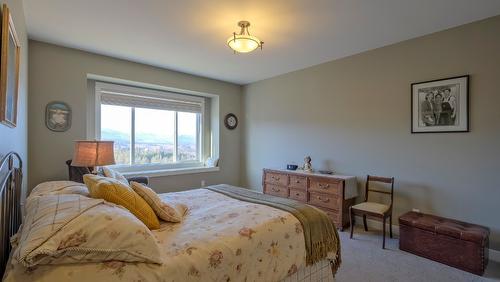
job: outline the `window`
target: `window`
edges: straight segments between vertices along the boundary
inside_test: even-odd
[[[203,97],[112,84],[96,82],[96,93],[97,111],[96,118],[97,138],[101,140],[110,140],[114,141],[116,168],[124,172],[193,167],[202,167],[202,137],[204,106],[205,101]]]

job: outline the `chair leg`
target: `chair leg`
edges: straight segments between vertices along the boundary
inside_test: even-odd
[[[353,237],[354,222],[353,217],[353,213],[351,208],[349,208],[350,225],[350,239],[354,238]]]
[[[385,244],[386,228],[386,217],[383,217],[383,247],[382,245],[383,249],[385,249]]]
[[[364,229],[366,231],[368,231],[367,224],[367,222],[366,215],[363,215],[363,219]]]
[[[389,224],[390,238],[393,238],[392,227],[392,214],[389,218]]]

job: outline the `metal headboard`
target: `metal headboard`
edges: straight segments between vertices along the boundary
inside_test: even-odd
[[[22,179],[22,161],[19,155],[14,152],[10,152],[0,160],[0,242],[0,277],[2,277],[8,260],[11,249],[10,239],[18,230],[22,220],[20,199],[21,195]]]

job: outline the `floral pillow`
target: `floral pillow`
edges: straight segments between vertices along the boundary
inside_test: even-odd
[[[13,256],[26,267],[31,267],[37,265],[113,261],[154,263],[161,264],[161,254],[154,235],[144,224],[126,209],[100,199],[96,199],[70,194],[51,195],[30,197],[27,201],[26,207],[27,214],[18,238],[18,245]]]
[[[104,176],[107,177],[115,179],[126,185],[129,185],[129,183],[127,179],[119,172],[112,169],[108,167],[104,167],[102,168]]]
[[[173,202],[168,202],[160,198],[155,191],[148,187],[142,184],[132,181],[130,184],[133,190],[143,198],[151,207],[159,218],[169,222],[181,222],[184,215],[187,211],[188,208],[185,204]]]
[[[71,181],[47,181],[49,182],[44,182],[37,185],[31,192],[29,197],[36,196],[50,195],[57,194],[78,194],[84,196],[89,197],[89,190],[85,184]]]

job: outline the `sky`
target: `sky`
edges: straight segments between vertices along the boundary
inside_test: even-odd
[[[174,111],[169,111],[150,109],[136,108],[135,112],[136,130],[136,134],[153,134],[166,139],[173,139],[174,131]],[[130,134],[131,130],[131,108],[129,107],[106,105],[101,105],[101,128],[116,130],[125,133]],[[178,135],[196,135],[196,124],[197,114],[193,113],[178,112]]]

